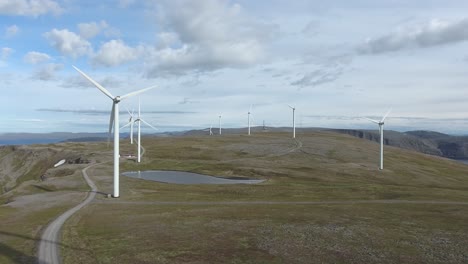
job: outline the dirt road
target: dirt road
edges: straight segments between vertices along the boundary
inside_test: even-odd
[[[57,264],[61,263],[61,260],[59,252],[59,246],[60,238],[59,236],[61,228],[65,221],[76,212],[91,202],[94,198],[96,194],[97,188],[95,184],[89,178],[87,174],[87,170],[91,167],[98,164],[94,164],[87,167],[82,170],[83,176],[87,183],[91,188],[92,190],[88,193],[88,197],[82,202],[76,206],[62,214],[47,226],[42,235],[39,243],[37,255],[39,264]]]

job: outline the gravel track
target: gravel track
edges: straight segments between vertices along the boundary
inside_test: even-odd
[[[97,191],[97,187],[90,179],[87,174],[87,170],[92,167],[101,163],[97,163],[87,167],[82,170],[83,176],[87,183],[92,189],[88,194],[87,198],[82,202],[64,213],[57,218],[47,226],[42,235],[39,244],[37,254],[39,264],[57,264],[61,263],[59,248],[60,238],[60,232],[61,228],[66,220],[75,213],[82,208],[88,204],[93,200],[95,196]]]

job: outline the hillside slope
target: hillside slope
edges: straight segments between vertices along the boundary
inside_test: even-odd
[[[468,159],[468,137],[464,136],[454,136],[431,131],[412,131],[406,132],[384,131],[384,144],[388,145],[416,151],[427,154],[440,156],[455,159]],[[380,138],[379,132],[375,130],[364,130],[342,129],[333,129],[333,131],[350,135],[361,138],[379,142]]]
[[[41,180],[41,176],[56,163],[62,159],[66,159],[73,160],[80,156],[71,151],[45,145],[33,145],[27,146],[23,145],[21,146],[0,146],[0,194],[5,193],[15,188],[19,184],[27,180]]]

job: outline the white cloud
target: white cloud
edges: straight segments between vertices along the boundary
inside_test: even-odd
[[[54,80],[56,75],[56,72],[62,70],[64,66],[61,64],[57,64],[51,63],[43,66],[34,74],[33,79],[37,79],[45,81]]]
[[[135,3],[135,0],[119,0],[118,7],[121,8],[126,8]]]
[[[98,23],[94,22],[86,23],[82,23],[78,24],[78,28],[81,36],[86,39],[89,39],[94,37],[99,34],[102,30],[108,28],[108,25],[106,21],[103,20]]]
[[[64,81],[60,86],[64,88],[81,89],[95,89],[95,86],[92,84],[86,79],[81,76],[75,75],[71,76],[64,80]],[[109,76],[105,77],[97,77],[97,79],[94,75],[92,78],[94,79],[100,84],[105,87],[112,87],[112,89],[119,88],[126,85],[126,80]]]
[[[1,50],[1,59],[4,60],[8,58],[14,51],[12,48],[7,47],[3,47]]]
[[[37,52],[35,51],[30,51],[32,52],[28,52],[24,57],[24,61],[30,64],[37,64],[50,60],[51,58],[50,56],[44,53]]]
[[[401,28],[389,34],[376,38],[368,39],[365,44],[364,44],[358,48],[358,52],[366,54],[376,54],[414,48],[422,48],[454,43],[468,40],[468,18],[452,21],[447,21],[436,19],[434,19],[425,24],[409,27]]]
[[[56,1],[48,0],[2,0],[0,3],[0,14],[6,15],[10,15],[31,16],[35,17],[49,13],[52,13],[56,15],[60,14],[64,11]]]
[[[240,5],[221,0],[192,1],[182,0],[168,1],[157,7],[164,11],[159,13],[159,21],[164,33],[159,35],[160,42],[146,62],[148,77],[154,77],[162,73],[168,73],[179,74],[191,71],[209,71],[229,67],[244,67],[253,65],[262,61],[265,57],[265,42],[271,40],[275,27],[269,24],[263,23],[247,15]]]
[[[5,31],[5,36],[6,38],[10,38],[16,35],[19,31],[19,27],[15,25],[14,25],[7,27]]]
[[[93,59],[93,62],[96,64],[106,66],[117,66],[121,64],[135,60],[140,56],[143,50],[142,46],[135,47],[135,48],[127,46],[122,40],[111,40],[111,41],[104,43]]]
[[[74,58],[84,55],[88,55],[92,52],[92,48],[90,43],[86,40],[80,36],[66,29],[61,30],[53,29],[52,31],[44,33],[43,35],[49,42],[52,46],[64,55],[70,56]]]

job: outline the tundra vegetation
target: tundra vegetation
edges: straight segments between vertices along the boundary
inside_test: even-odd
[[[378,171],[379,145],[373,142],[330,131],[298,132],[294,141],[289,133],[253,131],[253,136],[229,134],[220,136],[196,135],[165,137],[144,137],[142,142],[146,150],[141,165],[130,159],[121,158],[121,171],[150,170],[181,170],[222,177],[238,177],[266,179],[264,183],[253,185],[180,185],[159,183],[120,176],[120,199],[106,198],[106,194],[112,192],[112,151],[105,143],[67,143],[27,147],[30,148],[49,148],[94,162],[105,162],[88,170],[89,175],[101,192],[92,203],[68,220],[62,232],[61,251],[64,263],[309,263],[313,262],[380,263],[442,263],[462,263],[468,261],[468,166],[448,159],[393,147],[385,146],[385,170]],[[41,166],[30,164],[35,169],[22,181],[20,176],[15,187],[0,195],[0,263],[33,263],[36,244],[45,225],[55,217],[84,198],[88,189],[81,177],[81,170],[87,164],[69,164],[42,172]],[[127,139],[121,139],[121,153],[136,153],[136,145],[130,145]],[[1,152],[2,166],[7,166],[3,162],[6,152]],[[44,172],[47,176],[43,182],[39,178]]]

